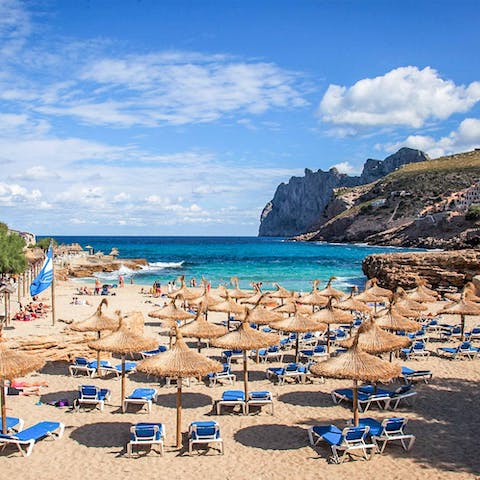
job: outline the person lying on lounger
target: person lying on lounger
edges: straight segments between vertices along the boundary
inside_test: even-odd
[[[31,382],[11,380],[6,387],[6,395],[20,395],[25,396],[36,395],[40,395],[40,391],[41,387],[46,387],[48,386],[47,382],[43,381],[37,381]]]

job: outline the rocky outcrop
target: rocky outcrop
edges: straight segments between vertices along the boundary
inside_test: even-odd
[[[465,250],[398,253],[369,255],[363,260],[362,267],[363,271],[368,278],[378,278],[381,286],[394,289],[399,286],[405,288],[413,288],[418,277],[425,279],[434,289],[447,290],[454,288],[460,290],[467,282],[472,281],[474,277],[480,273],[480,250],[466,249]]]
[[[122,266],[134,270],[138,270],[149,263],[144,259],[115,259],[111,257],[97,258],[93,256],[91,257],[86,257],[68,265],[58,271],[58,273],[64,276],[69,277],[84,278],[93,276],[94,273],[101,272],[113,272],[119,270]]]
[[[331,199],[335,189],[343,187],[353,187],[372,182],[395,170],[405,164],[422,161],[428,158],[422,151],[406,148],[402,148],[396,153],[388,157],[384,161],[370,159],[366,162],[361,176],[354,177],[339,173],[336,168],[332,168],[328,171],[319,170],[314,172],[306,168],[304,177],[292,177],[287,184],[283,183],[278,186],[273,199],[264,208],[261,215],[259,232],[259,236],[291,236],[317,229],[330,218],[331,212],[326,214],[325,210]]]
[[[361,177],[363,179],[363,183],[370,183],[396,170],[403,165],[413,163],[421,162],[429,160],[429,156],[425,153],[419,150],[416,150],[404,147],[383,160],[369,159],[365,162]]]

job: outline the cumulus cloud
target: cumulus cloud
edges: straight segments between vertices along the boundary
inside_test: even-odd
[[[455,113],[466,112],[480,100],[480,82],[476,81],[466,85],[457,85],[451,80],[443,79],[435,69],[427,67],[421,70],[414,66],[396,68],[382,76],[362,79],[351,86],[330,85],[320,103],[318,114],[324,122],[344,127],[345,131],[366,127],[392,126],[421,127],[431,120],[443,120]]]
[[[409,136],[403,141],[384,145],[385,150],[389,152],[393,152],[404,146],[406,147],[415,148],[425,151],[433,158],[461,151],[465,151],[472,150],[480,147],[480,119],[474,118],[467,118],[460,123],[458,128],[447,135],[436,139],[432,136],[420,135],[413,135]]]
[[[30,190],[18,184],[0,182],[0,204],[11,206],[17,205],[15,204],[20,203],[31,203],[37,201],[43,194],[37,189]]]
[[[340,173],[344,173],[350,175],[356,175],[360,173],[361,173],[362,167],[355,166],[350,163],[350,162],[345,161],[336,164],[332,166],[332,168],[336,168]]]

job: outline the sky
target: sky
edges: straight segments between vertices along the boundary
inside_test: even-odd
[[[344,173],[358,174],[367,158],[383,159],[403,146],[422,149],[433,158],[480,147],[480,2],[473,0],[400,1],[254,0],[0,0],[0,219],[13,228],[45,235],[257,235],[261,210],[273,196],[277,185],[303,173],[305,168],[327,170],[334,166]]]

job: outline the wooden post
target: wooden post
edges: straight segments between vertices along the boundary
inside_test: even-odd
[[[465,339],[465,315],[462,314],[461,317],[461,341],[463,342]]]
[[[20,274],[18,274],[17,277],[17,300],[20,305],[21,298],[20,281]]]
[[[331,353],[330,352],[330,324],[327,324],[327,354]]]
[[[4,385],[5,380],[4,379],[0,382],[0,386],[1,390],[0,392],[1,406],[2,428],[2,434],[6,434],[7,432],[6,417],[6,413],[5,392],[5,383]]]
[[[121,379],[121,407],[123,410],[123,404],[125,397],[125,354],[122,354],[121,358],[122,360]]]
[[[296,335],[296,350],[295,359],[295,363],[298,363],[299,357],[299,332],[297,332]]]
[[[96,372],[98,377],[102,376],[101,375],[101,370],[100,366],[101,358],[101,353],[99,349],[97,352],[97,372]],[[98,336],[98,339],[102,338],[101,337],[101,332],[99,331],[97,332]]]
[[[354,419],[353,417],[354,422],[354,426],[357,427],[359,423],[358,401],[358,381],[354,379],[353,396],[353,409]]]
[[[52,324],[54,327],[56,319],[55,304],[55,271],[53,255],[52,256],[52,281],[51,288],[52,314]]]
[[[247,402],[248,398],[248,379],[247,360],[247,354],[246,350],[243,350],[243,364],[244,382],[244,386],[245,402]]]
[[[177,377],[177,388],[176,403],[177,411],[176,440],[176,447],[180,449],[182,446],[181,422],[182,416],[182,377]]]
[[[23,297],[27,296],[26,295],[26,274],[24,271],[22,274],[22,287]]]

